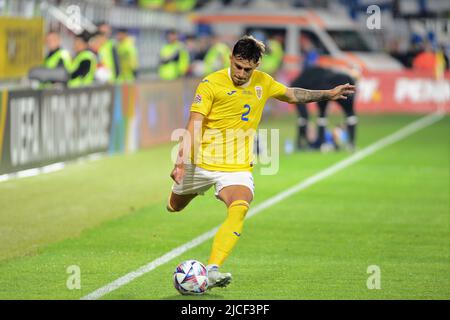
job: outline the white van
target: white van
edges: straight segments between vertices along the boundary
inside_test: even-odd
[[[353,21],[344,17],[334,15],[330,11],[296,9],[288,10],[284,9],[272,10],[253,8],[234,9],[230,8],[223,8],[219,12],[211,10],[196,12],[192,17],[193,22],[210,24],[216,34],[239,37],[245,34],[251,34],[257,32],[264,32],[267,36],[276,35],[283,39],[283,44],[285,51],[283,69],[295,72],[300,70],[301,66],[305,40],[313,45],[319,56],[318,61],[320,65],[346,68],[371,71],[387,71],[402,70],[403,66],[397,60],[386,53],[373,49],[358,31]]]

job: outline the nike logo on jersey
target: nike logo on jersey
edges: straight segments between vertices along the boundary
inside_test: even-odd
[[[226,94],[230,96],[237,92],[236,90],[233,90],[229,92]]]
[[[237,232],[233,232],[236,236],[240,237],[241,234]]]

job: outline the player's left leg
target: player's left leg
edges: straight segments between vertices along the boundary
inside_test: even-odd
[[[223,287],[229,284],[232,278],[230,273],[223,273],[219,272],[219,268],[231,252],[237,243],[241,235],[245,217],[249,209],[249,205],[253,198],[253,179],[250,172],[244,173],[231,173],[225,174],[225,179],[216,185],[217,197],[225,203],[227,207],[227,216],[223,224],[221,225],[214,238],[210,257],[208,261],[208,279],[210,288],[217,287]],[[238,184],[227,185],[234,180]]]
[[[229,255],[237,243],[241,235],[245,217],[249,208],[249,205],[253,198],[252,192],[248,187],[240,185],[225,186],[219,193],[217,197],[227,205],[227,216],[224,222],[220,227],[214,239],[210,258],[208,262],[210,264],[221,266],[225,260]]]

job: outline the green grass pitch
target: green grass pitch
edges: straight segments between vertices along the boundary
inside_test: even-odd
[[[210,251],[211,239],[165,264],[106,295],[103,299],[450,299],[449,127],[450,117],[445,118],[376,153],[263,211],[246,221],[240,242],[222,268],[233,273],[233,283],[225,289],[215,289],[200,297],[182,297],[173,288],[171,275],[176,265],[187,258],[206,262]],[[170,214],[165,211],[165,204],[170,188],[170,151],[173,145],[165,145],[128,155],[118,155],[87,163],[71,165],[59,172],[0,183],[0,299],[78,299],[161,256],[174,248],[219,225],[227,213],[223,204],[214,199],[212,190],[197,199],[182,213]],[[279,173],[273,176],[263,176],[255,172],[256,197],[253,206],[267,199],[349,156],[347,152],[325,153],[307,153],[281,154]],[[360,149],[398,130],[420,116],[361,116],[358,131],[358,145]],[[261,127],[280,128],[281,142],[295,134],[295,117],[266,121]],[[80,289],[69,290],[66,285],[69,275],[65,270],[72,265],[80,266]],[[379,266],[381,289],[369,290],[366,283],[370,275],[366,269],[371,265]]]

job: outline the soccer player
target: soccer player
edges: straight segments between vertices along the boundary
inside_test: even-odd
[[[190,111],[190,117],[184,134],[181,141],[175,166],[170,175],[175,182],[166,209],[171,212],[181,211],[198,195],[203,193],[214,185],[216,197],[225,203],[227,210],[227,216],[214,238],[211,252],[207,267],[209,288],[223,287],[229,284],[232,278],[230,273],[221,273],[219,269],[231,252],[241,235],[245,217],[254,196],[254,187],[252,174],[253,136],[259,123],[266,100],[272,97],[290,103],[303,103],[316,101],[344,99],[354,92],[354,86],[348,84],[340,85],[330,90],[307,90],[300,88],[288,88],[265,73],[257,70],[265,50],[264,44],[249,36],[244,36],[234,45],[230,58],[230,67],[215,72],[204,78],[198,86]],[[244,146],[235,148],[235,144],[239,145],[241,137],[246,137]]]

